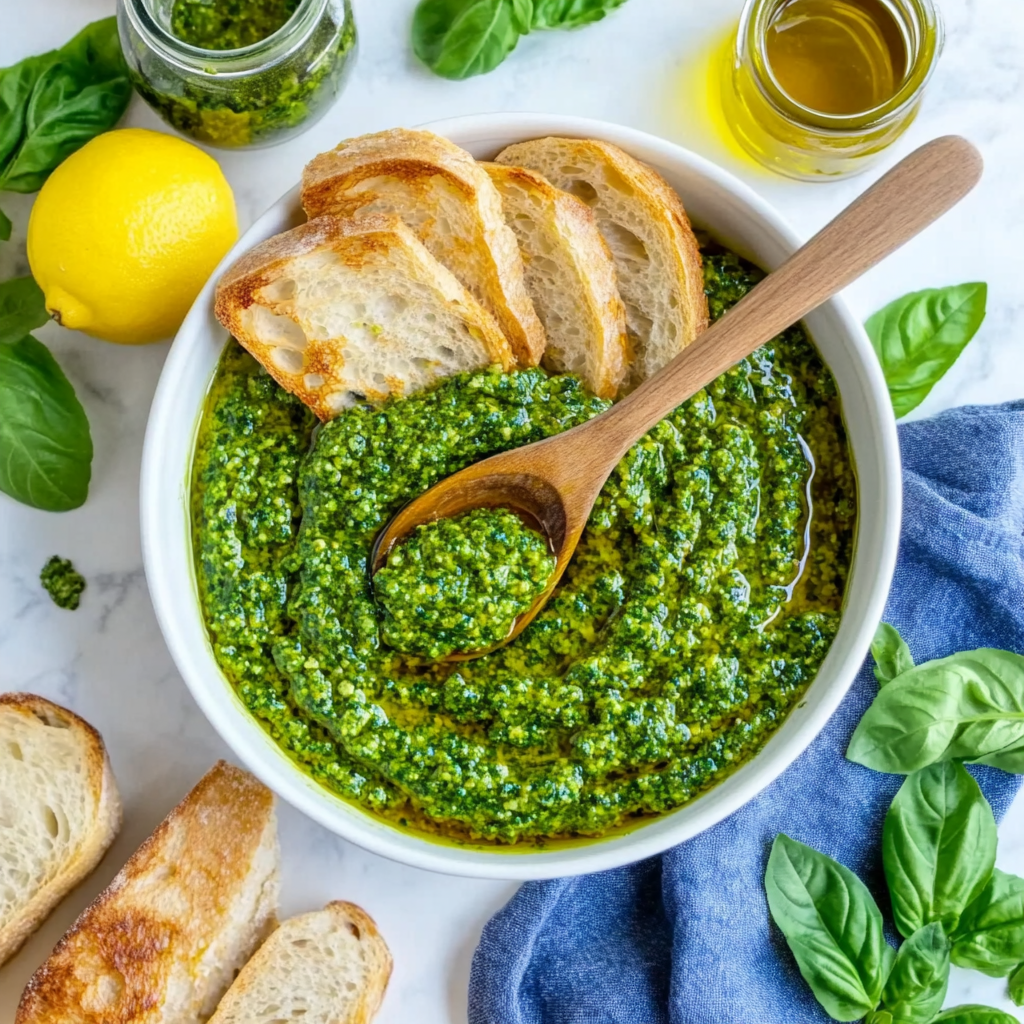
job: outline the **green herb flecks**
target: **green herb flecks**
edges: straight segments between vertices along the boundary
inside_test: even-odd
[[[986,312],[987,286],[983,283],[969,283],[937,289],[929,289],[909,294],[897,299],[869,318],[865,326],[883,368],[896,417],[902,417],[918,406],[950,368],[980,327]]]
[[[83,576],[76,571],[70,560],[53,555],[47,562],[40,573],[40,581],[56,605],[63,609],[74,610],[79,607],[81,594],[87,586]]]
[[[179,39],[193,46],[214,51],[224,51],[242,48],[264,40],[286,24],[298,7],[300,0],[200,0],[175,0],[171,9],[171,31]]]
[[[422,525],[392,549],[385,564],[374,576],[374,591],[384,613],[381,631],[384,642],[398,651],[438,659],[454,653],[476,651],[495,646],[507,637],[519,616],[528,610],[544,589],[556,565],[545,537],[526,526],[518,515],[506,509],[477,509],[456,517],[442,519]]]

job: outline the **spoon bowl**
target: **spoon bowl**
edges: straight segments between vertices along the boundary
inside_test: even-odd
[[[556,565],[545,589],[501,643],[484,650],[461,652],[448,658],[464,660],[487,654],[515,638],[544,607],[570,560],[601,488],[614,468],[630,447],[665,415],[909,241],[966,196],[980,179],[984,163],[975,147],[959,136],[944,136],[921,147],[901,161],[655,375],[604,413],[559,435],[488,458],[445,479],[406,505],[385,527],[375,542],[370,572],[378,571],[393,547],[419,525],[478,508],[504,506],[527,516],[541,526],[556,557]]]

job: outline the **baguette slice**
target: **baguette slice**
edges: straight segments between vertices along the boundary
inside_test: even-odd
[[[272,793],[251,775],[221,761],[207,774],[141,846],[109,886],[79,918],[27,985],[17,1012],[16,1024],[197,1024],[208,1019],[237,972],[273,926],[278,893],[278,846]]]
[[[522,261],[514,235],[505,223],[500,197],[486,172],[468,153],[447,140],[429,132],[394,129],[349,140],[309,162],[302,175],[302,203],[310,218],[328,214],[347,217],[363,212],[398,214],[412,227],[429,250],[497,320],[521,366],[537,365],[545,347],[545,334],[525,287]]]
[[[610,143],[582,139],[546,138],[511,145],[498,155],[497,163],[534,168],[554,185],[581,198],[595,213],[599,228],[611,250],[618,274],[618,286],[625,306],[633,358],[630,387],[655,373],[690,343],[707,327],[708,314],[698,245],[683,206],[673,189],[652,169]]]
[[[625,311],[618,290],[614,263],[591,210],[581,200],[551,185],[543,176],[525,168],[489,163],[483,165],[501,194],[506,220],[516,235],[524,261],[526,285],[548,337],[543,364],[555,373],[570,372],[578,374],[596,395],[613,399],[627,372]]]
[[[272,238],[254,248],[229,269],[218,284],[215,305],[216,317],[285,389],[295,394],[325,421],[364,398],[374,403],[420,390],[442,377],[495,363],[511,370],[515,358],[495,321],[429,252],[397,214],[377,214],[346,220],[325,216]]]
[[[280,1024],[301,1020],[302,1024],[368,1024],[379,1008],[392,970],[392,956],[370,917],[357,906],[344,902],[332,902],[323,910],[286,920],[267,940],[240,973],[208,1024]]]
[[[120,829],[122,809],[117,787],[102,739],[92,727],[71,712],[40,697],[28,694],[0,693],[0,964],[11,958],[66,894],[94,870]]]

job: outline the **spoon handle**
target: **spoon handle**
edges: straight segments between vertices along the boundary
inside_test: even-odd
[[[957,136],[946,136],[931,141],[906,157],[856,200],[663,369],[597,420],[611,465],[617,462],[630,446],[674,408],[885,258],[958,203],[978,182],[983,168],[980,153],[966,140]]]

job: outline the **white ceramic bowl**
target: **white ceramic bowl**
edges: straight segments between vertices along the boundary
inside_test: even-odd
[[[842,621],[835,641],[807,695],[754,759],[700,798],[633,831],[573,848],[531,852],[464,849],[431,843],[395,829],[333,796],[295,767],[244,708],[216,664],[199,609],[190,542],[188,480],[196,429],[203,401],[227,336],[212,314],[214,286],[220,267],[202,291],[173,344],[158,386],[145,439],[141,492],[142,538],[149,587],[163,633],[179,669],[201,709],[242,762],[282,798],[330,830],[378,854],[419,867],[464,876],[519,879],[551,877],[607,869],[656,854],[712,826],[751,799],[780,774],[812,741],[841,701],[862,662],[883,611],[895,563],[900,521],[901,485],[897,436],[885,383],[865,333],[841,300],[832,300],[806,319],[816,343],[837,381],[857,473],[860,512],[857,542]],[[454,119],[427,126],[485,159],[511,143],[548,135],[592,137],[613,142],[656,168],[678,191],[694,223],[713,232],[720,241],[769,269],[777,267],[800,243],[781,217],[749,188],[708,161],[674,144],[630,129],[598,121],[549,115],[495,114]],[[297,188],[286,195],[252,226],[224,261],[223,267],[260,241],[302,221]]]

